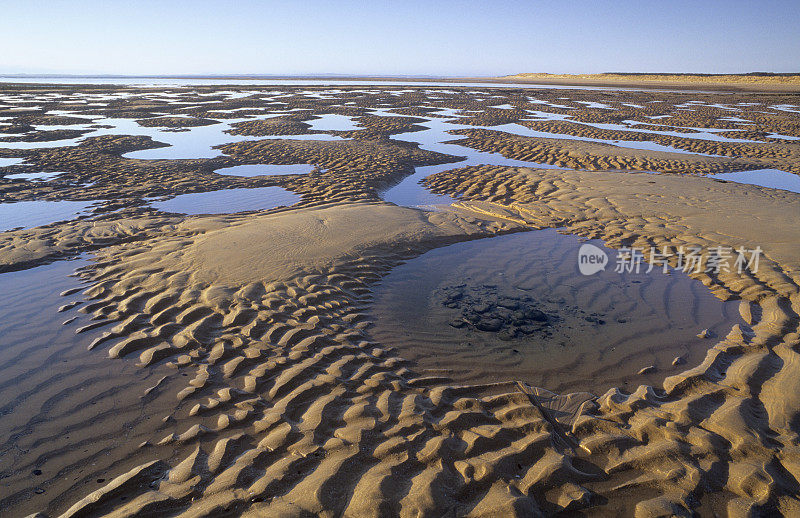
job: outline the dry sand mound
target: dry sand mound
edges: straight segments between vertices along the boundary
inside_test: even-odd
[[[196,239],[192,245],[181,251],[180,266],[204,282],[234,286],[255,282],[272,282],[294,277],[303,271],[334,269],[336,265],[362,257],[369,253],[391,253],[398,245],[407,247],[444,242],[456,236],[481,233],[481,227],[494,225],[481,222],[477,225],[472,225],[448,213],[428,213],[387,204],[375,205],[356,204],[323,208],[307,209],[257,217],[233,227],[210,232]]]

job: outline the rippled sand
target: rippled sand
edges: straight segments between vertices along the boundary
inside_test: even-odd
[[[537,516],[571,512],[647,516],[797,514],[800,317],[800,194],[784,190],[718,181],[703,175],[770,168],[797,175],[800,123],[791,95],[762,93],[727,94],[447,87],[211,87],[188,89],[56,86],[4,86],[0,93],[0,158],[23,160],[0,169],[0,203],[44,200],[95,202],[90,210],[65,221],[0,233],[2,404],[1,508],[12,517],[40,511],[51,516],[447,516]],[[551,229],[610,247],[761,247],[764,253],[758,272],[699,272],[687,278],[650,276],[644,283],[619,287],[631,306],[602,304],[603,285],[557,294],[573,277],[565,270],[542,279],[518,250],[491,249],[485,260],[555,314],[626,320],[651,305],[657,313],[686,318],[688,344],[659,316],[637,328],[636,340],[619,341],[619,355],[585,356],[583,366],[561,377],[545,350],[528,363],[511,360],[506,347],[482,356],[434,344],[434,355],[413,355],[421,344],[377,323],[377,311],[395,312],[391,299],[380,299],[382,281],[451,244],[477,245],[499,235]],[[155,203],[182,195],[267,187],[283,188],[297,197],[270,209],[209,214],[200,201],[191,215],[160,211]],[[382,194],[421,167],[442,167],[417,187],[457,200],[425,211],[382,201]],[[431,119],[455,119],[467,126],[449,134],[467,158],[474,151],[492,152],[498,161],[485,165],[408,140]],[[217,169],[258,164],[310,164],[302,173],[243,177],[215,174]],[[575,320],[570,338],[585,352],[602,333]],[[354,128],[314,130],[312,122],[327,113],[350,117]],[[148,149],[197,153],[197,157],[149,160],[125,156]],[[479,262],[459,271],[453,262],[442,267],[481,280],[492,273]],[[61,172],[43,182],[6,177],[21,172]],[[131,134],[95,127],[111,120],[125,120]],[[671,146],[672,152],[625,147],[625,141]],[[558,246],[544,249],[544,258],[565,257]],[[552,136],[524,135],[510,124]],[[641,130],[648,121],[660,134]]]

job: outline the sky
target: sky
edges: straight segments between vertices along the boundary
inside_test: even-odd
[[[364,1],[336,0],[232,1],[0,0],[0,73],[47,73],[153,75],[211,74],[265,74],[288,75],[321,74],[373,75],[492,76],[528,72],[574,73],[627,72],[687,72],[736,73],[754,71],[800,72],[800,0],[657,1],[431,0]]]

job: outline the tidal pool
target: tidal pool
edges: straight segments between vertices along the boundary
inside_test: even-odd
[[[19,173],[7,175],[4,177],[7,179],[22,179],[30,181],[46,181],[54,178],[61,174],[64,174],[64,172],[34,172],[30,173]]]
[[[755,185],[800,193],[800,176],[784,171],[776,169],[762,169],[760,170],[741,171],[728,173],[721,173],[708,176],[711,178],[735,182],[739,183]]]
[[[306,122],[311,126],[310,130],[321,131],[346,131],[364,129],[353,122],[352,117],[335,114],[326,114],[322,115],[317,115],[317,118]]]
[[[18,228],[29,228],[48,224],[60,221],[74,219],[97,201],[50,201],[36,200],[0,204],[0,232]]]
[[[300,196],[280,187],[272,187],[226,189],[222,190],[198,193],[181,194],[173,198],[161,201],[154,201],[149,204],[160,211],[191,215],[204,214],[219,214],[271,209],[280,206],[290,206],[300,201]]]
[[[457,135],[453,135],[447,132],[454,129],[472,128],[472,126],[447,122],[436,117],[419,124],[428,128],[422,131],[395,134],[392,139],[418,143],[422,149],[463,157],[461,160],[454,163],[415,167],[415,172],[381,194],[382,199],[399,205],[415,207],[448,204],[454,201],[452,197],[433,194],[419,183],[424,178],[435,173],[459,167],[484,164],[522,167],[557,168],[557,166],[510,159],[498,153],[483,152],[463,146],[445,142],[464,138]],[[372,112],[377,115],[393,115],[383,110],[376,110]],[[519,125],[512,125],[525,130],[532,131]]]
[[[23,158],[0,158],[0,167],[4,167],[21,164],[24,160]]]
[[[90,352],[87,346],[119,322],[94,318],[78,311],[84,304],[86,283],[71,275],[76,268],[90,264],[86,257],[75,260],[61,261],[16,272],[0,273],[0,430],[3,443],[3,490],[0,494],[0,508],[5,516],[25,516],[45,510],[50,514],[54,509],[48,507],[63,494],[79,493],[97,484],[98,479],[110,479],[122,473],[119,465],[136,453],[140,443],[153,437],[164,423],[141,412],[145,401],[150,411],[165,415],[172,411],[181,380],[178,373],[162,364],[143,369],[137,366],[137,357],[110,360],[106,350],[112,342],[105,342]],[[147,399],[143,400],[146,389],[158,386]]]
[[[108,135],[123,135],[146,136],[157,142],[166,143],[167,147],[156,148],[134,151],[122,155],[127,158],[154,160],[159,159],[184,159],[213,158],[223,154],[214,147],[228,143],[266,139],[289,139],[312,140],[344,140],[339,136],[321,134],[306,134],[300,135],[259,137],[235,135],[227,133],[235,123],[279,116],[280,112],[243,118],[229,119],[212,125],[191,127],[183,131],[172,131],[166,128],[140,126],[134,119],[119,119],[94,116],[94,120],[86,124],[79,124],[63,127],[69,129],[86,129],[91,131],[77,138],[43,142],[16,142],[0,143],[0,147],[11,149],[32,149],[75,146],[87,138]],[[4,159],[0,160],[0,167],[20,163],[23,159]],[[71,116],[71,112],[61,112]]]
[[[657,268],[646,274],[647,263],[640,273],[615,273],[616,251],[605,248],[599,241],[589,241],[606,253],[609,263],[605,270],[588,277],[578,272],[578,249],[584,242],[575,236],[562,235],[553,230],[543,230],[460,243],[436,249],[395,268],[375,289],[369,319],[375,323],[368,331],[374,339],[398,349],[401,356],[415,361],[422,374],[447,376],[460,383],[479,383],[520,380],[558,392],[589,391],[600,394],[615,386],[633,389],[640,383],[653,384],[700,361],[713,340],[696,336],[706,329],[711,336],[723,337],[739,319],[738,302],[720,302],[700,283],[679,272],[663,273]]]

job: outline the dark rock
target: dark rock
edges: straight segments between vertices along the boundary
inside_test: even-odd
[[[504,308],[512,310],[516,310],[520,307],[520,303],[518,301],[511,299],[502,299],[497,301],[497,305]]]
[[[499,339],[505,341],[509,341],[515,338],[516,334],[515,330],[509,329],[503,329],[499,331],[497,335]]]
[[[476,328],[482,331],[495,332],[499,331],[503,325],[503,321],[499,319],[483,319],[476,324]]]
[[[473,311],[477,313],[485,313],[491,309],[490,305],[483,303],[485,304],[480,304],[472,308]]]
[[[539,310],[535,309],[528,310],[528,318],[534,321],[539,322],[548,322],[548,316],[543,312]]]

